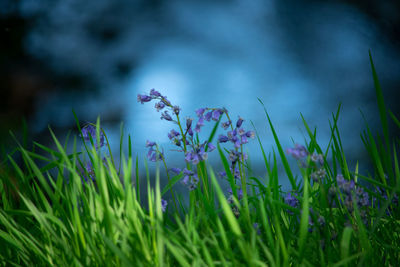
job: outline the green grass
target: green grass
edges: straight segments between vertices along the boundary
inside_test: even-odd
[[[61,144],[50,129],[57,150],[35,143],[34,148],[29,151],[26,139],[17,145],[16,151],[0,160],[0,266],[254,266],[373,266],[377,265],[396,266],[400,259],[400,210],[398,206],[398,197],[400,189],[400,175],[398,157],[400,138],[390,136],[387,115],[400,127],[399,119],[385,107],[383,95],[372,60],[370,55],[373,80],[375,85],[383,135],[371,131],[367,125],[361,137],[371,161],[372,173],[358,173],[358,165],[349,167],[344,154],[338,124],[340,109],[332,116],[330,141],[325,149],[319,146],[316,136],[316,130],[312,131],[302,117],[308,137],[305,147],[310,154],[299,165],[301,176],[295,176],[288,162],[296,161],[285,153],[266,110],[266,126],[272,131],[278,154],[273,151],[267,153],[257,135],[267,174],[266,179],[248,175],[249,164],[245,161],[238,162],[241,179],[237,183],[231,170],[227,149],[221,144],[214,153],[219,153],[222,165],[227,174],[227,182],[217,178],[209,163],[202,161],[196,166],[187,163],[188,169],[196,170],[199,177],[199,186],[189,194],[188,204],[175,189],[184,174],[169,175],[166,187],[160,188],[160,172],[168,169],[164,161],[151,178],[148,165],[145,161],[145,177],[139,177],[140,161],[133,154],[130,135],[128,139],[128,156],[122,153],[123,132],[121,128],[120,162],[116,165],[107,139],[108,152],[104,153],[93,148],[101,134],[100,119],[96,123],[96,139],[84,144],[83,151],[77,151],[82,138],[76,137]],[[356,180],[355,189],[368,192],[369,206],[358,206],[353,190],[351,201],[346,201],[346,193],[340,190],[337,174],[343,174],[345,181]],[[286,194],[277,182],[284,177],[288,179],[299,205],[290,205],[285,199]],[[84,170],[85,162],[92,162],[95,182],[84,182],[82,177],[90,174]],[[325,169],[326,175],[318,183],[312,179],[316,168]],[[324,162],[318,168],[310,156],[313,151],[323,156]],[[230,186],[233,196],[229,200],[221,188],[221,182]],[[140,195],[140,182],[147,182],[147,195]],[[170,196],[166,212],[162,211],[161,199]],[[214,139],[220,119],[206,140]],[[386,192],[386,196],[376,191],[377,186]],[[72,142],[72,152],[67,152],[68,142]],[[284,166],[284,173],[277,172],[280,164]],[[243,198],[239,197],[239,186],[243,189]],[[78,130],[82,130],[77,119]]]

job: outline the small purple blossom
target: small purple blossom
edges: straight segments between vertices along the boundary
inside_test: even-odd
[[[296,193],[288,192],[285,197],[284,200],[286,204],[294,208],[297,208],[299,205],[299,201],[296,197],[297,194]],[[287,212],[292,215],[293,213],[292,211],[288,210]]]
[[[178,106],[174,106],[173,108],[174,114],[179,115],[180,109],[180,107]]]
[[[170,107],[172,106],[171,102],[169,100],[168,101],[166,97],[163,97],[161,100],[164,104]]]
[[[211,152],[217,148],[211,143],[208,143],[208,152]]]
[[[255,132],[253,131],[247,131],[245,135],[246,135],[246,137],[253,139],[255,138]]]
[[[156,145],[156,143],[154,142],[152,142],[148,140],[146,141],[146,145],[144,146],[148,147],[152,147]]]
[[[321,168],[311,174],[311,177],[314,182],[318,182],[322,180],[326,175],[326,170],[323,168]]]
[[[219,109],[217,109],[213,111],[212,114],[212,120],[216,121],[219,120],[220,116],[222,115],[223,111]]]
[[[219,173],[218,171],[218,176],[222,177],[220,178],[225,178],[227,175],[225,171],[220,171]]]
[[[95,182],[95,175],[92,163],[90,161],[86,163],[84,167],[85,171],[83,171],[83,175],[82,175],[86,183],[91,182],[89,181]]]
[[[181,183],[185,185],[190,190],[188,191],[192,191],[197,188],[197,185],[199,180],[197,174],[196,174],[192,171],[185,168],[183,171],[184,176],[181,181]]]
[[[164,119],[168,121],[172,121],[172,117],[168,114],[168,111],[164,111],[161,115],[161,119]]]
[[[237,133],[241,136],[245,135],[246,133],[246,131],[242,128],[237,128]]]
[[[200,145],[197,145],[195,146],[192,151],[186,152],[185,156],[185,160],[188,162],[191,162],[196,165],[202,160],[206,160],[208,157],[207,151],[206,153],[205,150],[205,146],[206,142],[199,146]]]
[[[206,113],[204,117],[206,121],[210,121],[212,116],[212,111],[210,111]]]
[[[198,121],[195,127],[195,131],[198,133],[200,132],[201,128],[202,125],[203,127],[204,123],[204,116],[201,116]]]
[[[186,121],[186,128],[187,130],[191,128],[192,123],[193,119],[191,118],[187,118]]]
[[[223,143],[227,142],[228,140],[229,142],[229,138],[228,137],[223,135],[219,135],[218,140],[218,142]]]
[[[168,133],[168,138],[171,140],[175,138],[180,135],[180,133],[173,129]]]
[[[167,170],[170,171],[176,174],[180,174],[181,170],[180,168],[171,168]]]
[[[244,120],[243,118],[239,117],[239,118],[236,123],[236,127],[239,128],[240,128]]]
[[[204,112],[205,112],[206,108],[201,108],[197,110],[196,109],[196,113],[198,117],[199,117],[203,116]]]
[[[224,122],[223,121],[222,126],[225,130],[231,125],[231,121],[226,121],[228,122]]]
[[[287,154],[292,155],[295,159],[299,159],[307,157],[309,153],[308,152],[304,146],[297,144],[296,143],[294,148],[289,148],[286,150]]]
[[[151,89],[150,92],[150,96],[154,98],[163,96],[159,93],[159,92],[154,89]]]
[[[142,95],[138,94],[137,97],[137,101],[141,103],[142,104],[145,102],[149,102],[153,99],[149,96],[147,95]]]
[[[166,200],[162,199],[161,200],[161,206],[162,212],[165,212],[166,210],[166,206],[167,208],[168,202]]]
[[[312,159],[310,160],[321,165],[325,164],[324,163],[324,156],[322,154],[318,154],[314,152],[311,156],[310,158]]]
[[[237,191],[238,196],[238,200],[241,200],[243,197],[243,192],[241,188],[240,187]],[[228,188],[227,190],[229,195],[233,195],[233,192],[231,188]]]
[[[93,140],[93,144],[94,142],[96,148],[104,146],[105,142],[105,138],[103,133],[101,129],[99,133],[100,134],[99,147],[96,140],[96,127],[91,124],[89,124],[87,125],[81,129],[81,135],[86,142],[90,142],[91,138]]]
[[[158,112],[164,108],[165,106],[165,104],[164,103],[160,101],[161,102],[157,102],[155,105],[155,109],[156,108]]]
[[[155,162],[159,160],[163,160],[164,156],[164,153],[159,151],[158,150],[157,146],[155,142],[151,142],[147,140],[146,143],[146,147],[149,147],[149,150],[147,154],[147,157],[150,161]],[[156,147],[155,149],[153,148]]]

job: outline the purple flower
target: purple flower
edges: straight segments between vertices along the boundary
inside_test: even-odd
[[[201,108],[197,110],[196,109],[196,113],[198,117],[199,117],[203,116],[204,112],[205,112],[206,108]]]
[[[294,208],[297,208],[299,204],[299,200],[296,197],[297,194],[295,193],[288,192],[285,197],[284,200],[286,204]],[[289,214],[293,214],[293,212],[289,210],[288,211]]]
[[[229,159],[232,163],[236,163],[234,162],[238,161],[240,154],[240,153],[234,150],[231,150],[229,154]]]
[[[159,97],[161,97],[161,94],[157,91],[155,89],[151,89],[150,92],[150,96],[154,98]]]
[[[219,135],[218,140],[220,143],[224,143],[230,140],[229,139],[228,137],[223,135]]]
[[[241,139],[239,139],[239,137],[235,135],[236,136],[232,136],[231,141],[235,144],[233,145],[237,148],[240,148],[241,144]]]
[[[183,174],[189,176],[193,176],[195,173],[192,171],[185,168],[183,171]]]
[[[187,118],[186,121],[186,128],[187,130],[191,128],[192,123],[193,119],[191,118]]]
[[[241,144],[245,144],[249,142],[248,141],[246,137],[247,136],[241,136]]]
[[[318,182],[326,176],[326,170],[323,168],[321,168],[311,174],[311,177],[314,182]]]
[[[203,160],[206,160],[208,157],[207,151],[206,153],[205,150],[204,146],[205,145],[201,146],[198,152],[199,157]]]
[[[181,134],[173,129],[169,132],[171,133],[168,133],[168,137],[170,140],[180,135]]]
[[[247,131],[245,135],[246,135],[246,137],[253,139],[255,138],[255,132],[253,131]]]
[[[95,174],[94,172],[92,163],[90,161],[86,163],[84,167],[85,171],[83,171],[83,177],[85,182],[87,183],[91,181],[95,182]]]
[[[166,200],[162,199],[161,200],[161,206],[162,212],[165,212],[166,210],[166,206],[167,208],[168,202]]]
[[[336,178],[339,189],[345,194],[351,194],[351,193],[355,188],[355,182],[352,180],[345,180],[343,176],[344,175],[338,174]]]
[[[190,127],[188,130],[188,134],[191,136],[193,136],[193,131]],[[186,139],[187,143],[188,145],[188,142]]]
[[[157,102],[155,105],[155,109],[156,108],[158,112],[164,108],[165,106],[165,104],[164,103],[160,101],[161,102]]]
[[[199,182],[198,178],[197,174],[196,174],[192,171],[185,168],[183,171],[184,176],[181,181],[181,183],[185,185],[190,190],[188,191],[192,191],[197,188],[198,180]]]
[[[210,111],[206,113],[204,117],[206,121],[210,121],[212,116],[212,111]]]
[[[234,170],[231,168],[230,168],[232,173],[233,173],[235,179],[240,179],[241,177],[240,176],[240,172],[238,168],[236,166]]]
[[[227,121],[227,122],[222,123],[222,127],[226,130],[231,124],[231,121]]]
[[[176,115],[179,115],[180,110],[179,106],[175,106],[174,105],[173,110]]]
[[[203,127],[204,123],[204,118],[205,117],[201,116],[198,121],[195,127],[195,131],[198,133],[200,132],[201,128],[202,125]]]
[[[289,154],[293,156],[294,158],[299,159],[304,158],[308,156],[308,152],[304,146],[297,144],[296,143],[294,148],[289,148],[286,150],[287,154]]]
[[[240,128],[244,120],[242,119],[244,118],[239,117],[238,122],[237,120],[236,127],[239,128]]]
[[[144,102],[148,102],[152,100],[152,98],[151,97],[146,95],[142,95],[138,94],[137,97],[137,101],[141,103],[142,105]]]
[[[167,170],[170,171],[171,171],[175,173],[176,174],[180,174],[181,170],[180,168],[171,168]]]
[[[314,152],[311,156],[312,157],[310,157],[313,162],[318,163],[321,165],[323,165],[324,161],[323,155],[322,154],[318,154]]]
[[[150,161],[155,162],[159,160],[163,160],[164,156],[164,153],[159,151],[158,150],[155,142],[151,142],[147,140],[146,143],[146,147],[149,147],[149,150],[147,154],[147,157]],[[155,145],[156,149],[154,149],[154,147]]]
[[[233,202],[233,193],[231,188],[229,188],[227,189],[228,195],[228,203],[232,204]],[[243,197],[243,192],[241,188],[240,187],[237,191],[238,200],[241,200]]]
[[[152,147],[156,145],[156,143],[154,142],[152,142],[148,140],[146,141],[146,145],[144,146],[148,147]]]
[[[211,152],[217,148],[211,143],[208,143],[208,151]]]
[[[81,129],[81,135],[86,142],[90,142],[91,138],[92,139],[94,144],[95,144],[96,149],[98,149],[98,147],[96,139],[96,127],[91,124],[89,124],[87,125]],[[105,142],[105,138],[102,130],[100,130],[99,135],[100,133],[99,147],[100,147],[104,146]]]
[[[220,116],[222,115],[223,111],[219,109],[217,109],[213,111],[212,116],[212,120],[216,121],[219,120]]]
[[[237,128],[237,133],[241,136],[245,135],[246,133],[246,131],[242,128]]]
[[[232,140],[235,135],[236,137],[237,133],[236,129],[235,129],[231,131],[228,131],[227,135],[228,135],[229,140]]]
[[[168,111],[164,111],[161,115],[161,119],[164,119],[168,121],[172,121],[172,117],[168,114]]]
[[[227,174],[226,173],[225,171],[222,171],[218,172],[218,174],[221,178],[225,178]]]
[[[164,103],[164,104],[170,107],[172,106],[170,101],[166,99],[168,98],[164,97],[160,100]]]

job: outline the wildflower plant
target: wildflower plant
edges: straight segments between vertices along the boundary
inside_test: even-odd
[[[81,126],[77,118],[78,134],[71,143],[69,137],[62,145],[50,129],[56,150],[34,142],[32,150],[19,143],[15,154],[3,156],[0,161],[0,266],[242,266],[328,266],[379,265],[396,266],[400,260],[399,210],[398,197],[400,193],[399,138],[390,139],[387,118],[389,114],[395,126],[400,128],[400,121],[385,107],[381,89],[370,57],[382,126],[382,134],[375,137],[368,126],[361,136],[371,162],[372,171],[366,174],[348,165],[338,128],[340,106],[330,122],[331,136],[327,147],[321,148],[317,141],[316,130],[311,130],[302,116],[307,135],[304,143],[284,150],[272,122],[264,107],[267,123],[277,146],[267,154],[255,129],[249,130],[243,117],[232,120],[226,108],[198,108],[192,117],[182,118],[183,110],[153,88],[148,94],[138,95],[138,102],[145,104],[152,102],[162,121],[170,123],[171,129],[166,133],[173,147],[181,153],[182,166],[167,166],[168,153],[154,139],[142,144],[147,148],[145,164],[147,183],[146,198],[141,195],[141,175],[138,157],[134,158],[129,135],[127,156],[120,150],[120,163],[116,165],[106,134],[99,121]],[[253,175],[244,147],[253,138],[257,138],[265,165],[265,176]],[[222,164],[218,169],[219,180],[208,163],[210,153],[218,153]],[[160,189],[160,164],[165,170],[169,182]],[[213,123],[214,127],[206,139],[202,139],[205,123]],[[187,189],[182,193],[190,195],[188,203],[174,188],[180,184]],[[150,177],[148,161],[157,165],[155,177]],[[278,182],[288,178],[291,188],[284,191]],[[298,169],[289,167],[292,160],[298,163]],[[220,183],[230,184],[226,191],[221,188]],[[120,148],[124,138],[121,130]],[[170,192],[171,199],[165,195]]]

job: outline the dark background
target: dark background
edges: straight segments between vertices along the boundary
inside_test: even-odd
[[[300,112],[305,116],[311,127],[317,127],[321,144],[326,144],[329,136],[329,119],[341,101],[343,110],[339,124],[345,148],[352,163],[359,159],[363,165],[368,163],[359,135],[364,126],[359,109],[365,114],[372,127],[376,128],[379,122],[367,50],[371,49],[388,107],[396,114],[400,114],[398,104],[400,73],[400,2],[371,0],[357,1],[257,0],[228,1],[106,0],[91,1],[69,0],[2,0],[0,6],[0,142],[7,147],[13,147],[8,130],[19,131],[22,118],[27,118],[31,139],[50,145],[47,125],[51,126],[62,141],[70,130],[76,131],[72,108],[82,122],[94,121],[100,115],[114,149],[119,148],[119,124],[124,121],[126,133],[133,135],[134,151],[140,155],[145,154],[144,145],[146,139],[158,141],[169,151],[167,133],[173,126],[160,120],[152,104],[141,105],[136,102],[136,95],[155,88],[168,96],[172,102],[181,106],[183,116],[194,116],[194,110],[204,106],[228,108],[233,119],[240,115],[246,119],[245,127],[251,128],[249,120],[254,122],[267,150],[271,151],[273,142],[262,107],[258,102],[258,96],[265,103],[284,146],[292,146],[292,141],[304,143]],[[254,142],[247,147],[256,168],[262,163],[258,145]],[[182,155],[170,160],[171,165],[183,166],[183,159]]]

